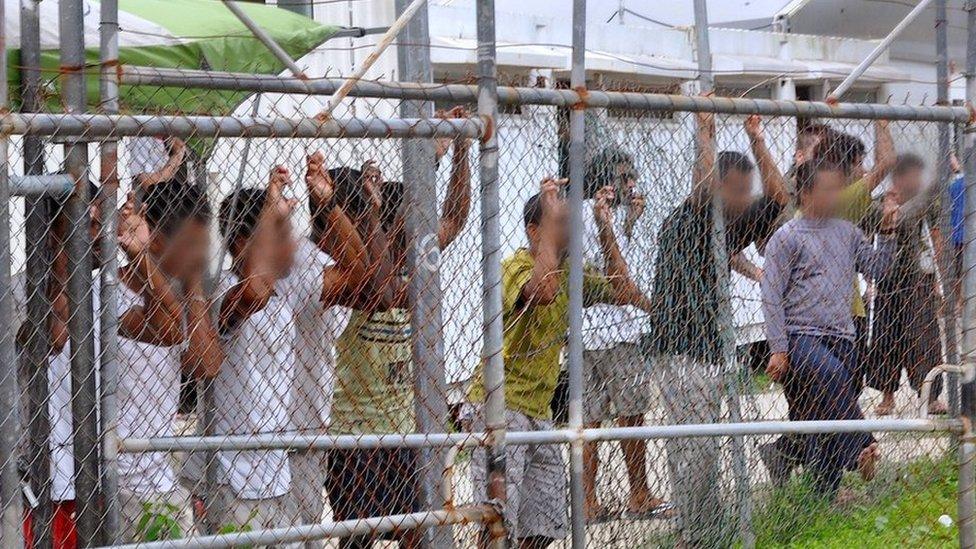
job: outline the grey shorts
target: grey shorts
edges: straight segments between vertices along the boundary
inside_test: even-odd
[[[326,451],[319,451],[310,450],[291,452],[289,456],[291,475],[291,490],[289,494],[292,500],[298,523],[303,524],[318,524],[322,522],[325,503],[325,495],[324,488],[326,480]],[[318,548],[325,546],[323,540],[313,540],[305,543],[306,549]]]
[[[540,536],[555,539],[567,538],[568,533],[567,478],[568,472],[561,445],[508,445],[506,449],[506,478],[507,498],[505,519],[514,537],[521,538]],[[474,502],[488,502],[487,491],[486,450],[478,449],[473,452],[471,466]],[[530,431],[553,430],[552,421],[530,418],[516,411],[506,410],[507,429],[511,431]],[[472,432],[484,431],[485,427],[481,412],[475,414],[472,424]]]
[[[650,362],[643,357],[637,345],[630,343],[620,343],[610,349],[585,351],[583,355],[584,384],[583,411],[585,422],[599,422],[619,417],[640,416],[648,412],[657,399],[657,389],[650,379]]]
[[[222,530],[235,532],[288,527],[299,523],[293,500],[290,493],[276,497],[252,500],[239,498],[233,490],[228,485],[219,485],[214,498],[212,508],[216,516],[218,528]],[[275,547],[300,548],[303,544],[276,544]]]

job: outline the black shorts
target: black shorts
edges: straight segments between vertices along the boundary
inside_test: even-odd
[[[411,513],[421,511],[417,490],[418,474],[417,454],[413,449],[395,448],[391,449],[370,449],[330,450],[327,454],[326,492],[337,521]]]

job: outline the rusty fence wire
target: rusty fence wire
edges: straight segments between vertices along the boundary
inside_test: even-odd
[[[560,81],[494,88],[494,61],[484,50],[480,86],[361,81],[330,116],[315,119],[342,79],[293,79],[121,66],[112,80],[186,104],[210,103],[239,88],[242,97],[224,117],[192,113],[82,112],[76,90],[64,90],[63,110],[39,104],[0,116],[4,253],[0,255],[3,353],[2,542],[3,547],[220,547],[247,546],[370,547],[375,543],[439,547],[503,546],[520,543],[622,547],[772,547],[816,544],[814,531],[870,522],[869,538],[899,526],[898,543],[919,547],[951,544],[972,533],[972,446],[966,387],[974,373],[960,356],[969,319],[964,281],[971,271],[962,170],[970,155],[951,156],[971,113],[965,108],[812,103],[685,95],[621,82],[580,93]]]

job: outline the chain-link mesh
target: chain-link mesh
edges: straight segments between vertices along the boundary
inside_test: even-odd
[[[939,177],[940,135],[948,123],[763,117],[617,108],[586,110],[582,221],[572,225],[564,198],[569,172],[569,107],[508,104],[490,129],[498,138],[505,429],[517,435],[505,447],[507,502],[489,501],[501,511],[510,537],[569,546],[571,406],[579,406],[588,437],[582,457],[587,543],[617,547],[823,546],[831,532],[921,546],[948,544],[955,538],[955,448],[947,423],[890,427],[890,431],[731,435],[640,431],[642,427],[945,416],[957,403],[958,379],[937,372],[936,366],[959,363],[957,323],[962,236],[956,221],[962,184]],[[378,138],[304,138],[274,129],[269,137],[165,136],[148,128],[118,141],[117,195],[98,159],[101,143],[86,130],[69,137],[88,151],[85,208],[58,193],[10,200],[12,325],[18,352],[18,464],[23,479],[24,539],[28,547],[75,547],[77,522],[88,508],[104,526],[116,496],[120,544],[242,533],[291,535],[310,525],[330,526],[328,540],[306,541],[307,546],[366,547],[378,540],[474,547],[484,533],[490,464],[481,440],[462,437],[499,428],[485,412],[482,230],[478,144],[467,138],[395,139],[412,128],[370,132]],[[84,421],[72,407],[82,381],[98,385],[100,405],[114,395],[116,426],[96,417],[100,437],[113,430],[123,443],[116,462],[94,455],[100,482],[111,472],[118,476],[118,492],[84,500],[75,493],[76,432]],[[570,405],[566,356],[570,233],[579,235],[583,253],[582,401]],[[13,136],[7,158],[15,175],[67,172],[62,139]],[[265,93],[242,99],[231,115],[241,120],[307,117],[326,106],[323,97]],[[71,290],[71,278],[90,265],[93,323],[73,340],[92,342],[95,362],[72,379],[72,326],[89,301]],[[342,103],[331,118],[384,123],[401,113],[401,100],[355,98]],[[159,93],[182,105],[226,104],[228,92],[140,86],[135,103],[153,103]],[[118,324],[117,352],[103,353],[98,338],[105,318]],[[438,117],[469,120],[474,104],[437,103]],[[614,88],[643,93],[677,91],[617,82]],[[100,245],[117,222],[118,249]],[[96,269],[115,254],[119,272]],[[433,193],[416,192],[427,176],[436,182]],[[113,371],[112,394],[96,373]],[[274,535],[240,542],[275,545]]]

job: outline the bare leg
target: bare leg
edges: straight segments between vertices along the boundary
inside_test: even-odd
[[[598,518],[604,511],[599,502],[596,487],[596,479],[599,466],[599,462],[598,447],[597,443],[586,443],[583,448],[583,476],[585,499],[585,513],[588,520]],[[583,425],[589,429],[599,427],[599,422],[593,422]]]
[[[880,459],[880,452],[876,441],[862,451],[858,458],[858,469],[862,478],[867,481],[874,478],[876,471],[877,463]]]
[[[895,403],[895,397],[894,393],[885,392],[883,396],[882,402],[878,404],[875,409],[875,414],[879,416],[887,416],[893,414]]]
[[[646,442],[642,440],[625,440],[620,442],[626,464],[630,488],[630,493],[628,505],[628,510],[632,513],[642,514],[650,512],[665,501],[652,495],[649,485],[646,470]],[[640,416],[627,416],[618,418],[618,424],[622,427],[636,427],[644,424],[644,418]]]

